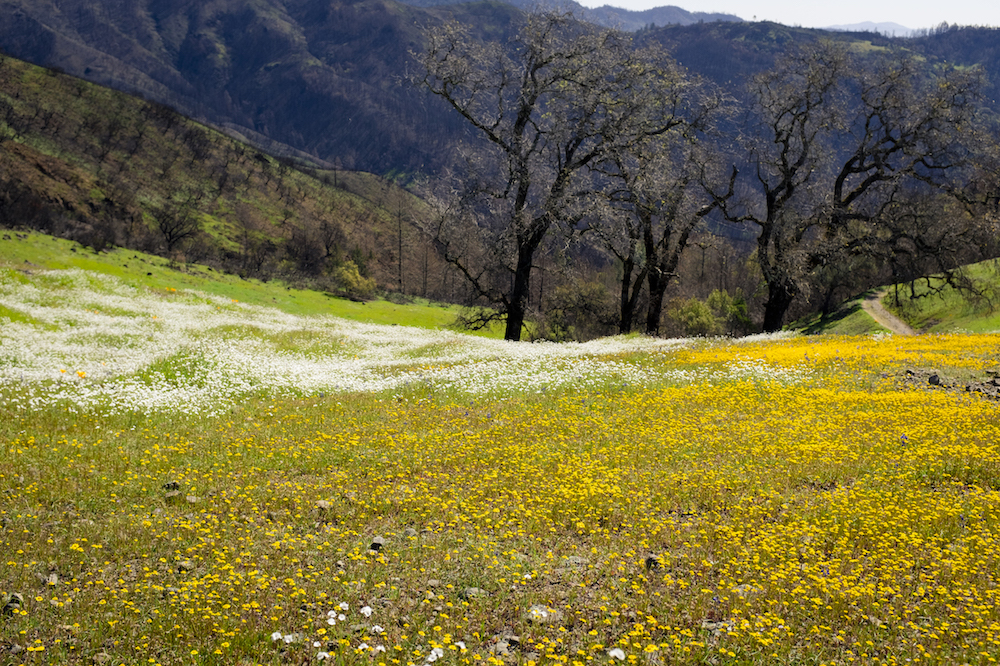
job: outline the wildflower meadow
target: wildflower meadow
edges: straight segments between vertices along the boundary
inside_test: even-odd
[[[713,664],[992,664],[1000,657],[1000,403],[975,387],[1000,379],[1000,349],[996,335],[814,337],[789,334],[741,339],[661,340],[634,335],[579,344],[512,343],[449,332],[289,314],[183,289],[140,289],[91,272],[0,270],[0,664]]]

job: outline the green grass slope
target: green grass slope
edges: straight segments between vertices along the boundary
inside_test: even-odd
[[[118,248],[97,252],[71,241],[33,232],[1,231],[0,236],[0,267],[30,273],[45,270],[79,269],[113,277],[132,287],[159,292],[174,290],[193,290],[247,304],[273,307],[290,314],[307,316],[325,314],[365,323],[413,326],[430,329],[458,329],[456,322],[461,311],[459,306],[434,303],[425,299],[414,299],[410,302],[396,303],[381,299],[364,302],[335,297],[326,292],[296,288],[282,281],[261,281],[224,273],[203,265],[173,263],[162,257],[136,251]],[[0,320],[22,320],[24,315],[0,311]],[[499,337],[498,331],[482,331],[486,337]]]
[[[891,288],[883,301],[886,307],[919,331],[935,333],[963,331],[979,333],[1000,332],[1000,260],[993,259],[966,266],[956,272],[950,277],[942,274],[930,276]]]
[[[887,287],[881,303],[892,313],[920,333],[952,333],[956,332],[989,333],[1000,332],[1000,260],[993,259],[962,267],[950,275],[938,274]],[[857,335],[887,331],[862,308],[863,301],[871,292],[842,303],[832,314],[815,314],[795,322],[787,328],[809,334]]]
[[[424,207],[416,197],[373,175],[300,168],[298,163],[275,158],[161,106],[0,55],[0,227],[32,229],[78,241],[97,249],[114,246],[144,250],[181,262],[201,263],[246,277],[279,278],[324,290],[356,293],[391,289],[442,300],[443,270],[432,248],[424,241],[415,224]],[[356,267],[363,284],[344,279]]]

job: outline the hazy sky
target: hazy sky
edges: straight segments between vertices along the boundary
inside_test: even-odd
[[[659,6],[674,5],[690,11],[719,12],[734,14],[746,20],[765,20],[806,27],[821,27],[866,22],[894,22],[911,29],[934,27],[943,22],[951,24],[1000,26],[1000,3],[995,0],[847,0],[820,2],[805,0],[790,1],[783,0],[579,0],[584,6],[595,7],[607,4],[634,10],[641,10]]]

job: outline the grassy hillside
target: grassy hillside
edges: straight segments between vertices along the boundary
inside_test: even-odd
[[[267,138],[276,151],[301,150],[338,167],[385,173],[396,171],[412,172],[442,165],[440,147],[461,125],[440,102],[409,83],[410,51],[422,49],[421,28],[457,14],[480,26],[483,34],[505,30],[518,9],[500,2],[422,9],[382,0],[267,0],[204,3],[187,0],[141,0],[109,7],[92,0],[10,0],[0,10],[0,48],[13,55],[179,108],[185,113],[247,136]]]
[[[951,276],[933,275],[891,288],[883,303],[914,328],[922,332],[936,333],[958,331],[978,332],[1000,332],[1000,261],[989,260],[965,267]]]
[[[922,333],[951,333],[958,332],[991,333],[1000,332],[1000,263],[994,259],[962,267],[949,275],[941,274],[928,276],[911,282],[882,288],[885,293],[881,300],[884,306],[916,331]],[[862,302],[869,294],[864,295],[848,301],[826,316],[815,314],[791,324],[788,328],[810,334],[857,335],[887,331],[862,309]]]
[[[399,188],[370,175],[326,171],[313,167],[306,173],[293,162],[281,161],[177,114],[167,108],[0,55],[0,226],[29,228],[72,239],[96,249],[122,246],[163,255],[177,262],[205,263],[216,269],[262,279],[278,278],[362,297],[382,288],[441,299],[455,287],[413,224],[423,209],[419,201]]]
[[[199,264],[177,264],[162,257],[120,248],[96,252],[70,241],[32,232],[0,231],[0,268],[29,275],[44,271],[83,270],[98,276],[108,276],[131,288],[157,294],[173,294],[187,291],[210,295],[247,305],[272,307],[289,314],[304,316],[324,315],[340,317],[364,323],[401,325],[432,329],[457,329],[456,321],[461,313],[459,306],[437,304],[419,298],[400,304],[384,300],[354,301],[318,291],[296,288],[280,281],[264,282],[223,273]],[[26,311],[16,314],[0,306],[0,324],[5,316],[16,322],[31,315]],[[483,331],[481,335],[497,337],[501,334],[496,331]]]
[[[0,269],[0,601],[0,663],[213,665],[230,664],[639,664],[990,664],[1000,650],[1000,463],[994,377],[1000,370],[996,335],[948,335],[905,338],[778,335],[733,341],[660,340],[639,336],[573,344],[515,344],[440,331],[364,325],[166,287],[170,276],[146,261],[162,282],[151,286],[85,272]],[[948,381],[918,387],[905,378],[911,368],[931,367]],[[983,380],[983,392],[965,392],[958,381]]]

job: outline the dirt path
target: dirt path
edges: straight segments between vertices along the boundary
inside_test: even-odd
[[[902,335],[916,335],[916,331],[903,321],[885,309],[881,302],[882,297],[888,292],[884,290],[870,295],[862,303],[863,308],[875,321],[895,334]]]

